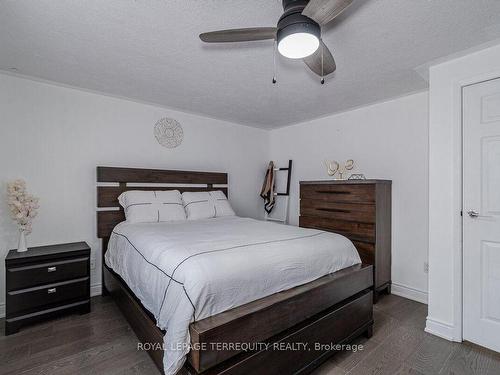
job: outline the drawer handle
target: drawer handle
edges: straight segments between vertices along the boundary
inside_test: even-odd
[[[56,266],[52,266],[47,268],[47,272],[55,272],[57,270]]]
[[[48,294],[51,294],[56,293],[56,288],[49,288],[47,291]]]

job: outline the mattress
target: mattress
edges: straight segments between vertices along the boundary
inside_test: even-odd
[[[338,234],[233,216],[192,221],[149,223],[120,223],[113,230],[105,257],[106,264],[123,279],[141,302],[155,317],[158,327],[166,331],[164,338],[164,370],[166,375],[174,374],[181,368],[190,349],[189,324],[266,296],[307,283],[326,275],[361,262],[357,251],[351,241]]]

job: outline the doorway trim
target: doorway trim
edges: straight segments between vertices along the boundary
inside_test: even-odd
[[[429,174],[429,309],[425,331],[452,341],[462,341],[463,320],[463,243],[462,239],[463,225],[461,213],[463,204],[463,174],[462,161],[463,153],[462,120],[463,100],[462,91],[464,87],[490,80],[500,78],[500,44],[475,53],[431,67],[430,72],[430,83]],[[440,161],[451,168],[447,170],[440,169]]]

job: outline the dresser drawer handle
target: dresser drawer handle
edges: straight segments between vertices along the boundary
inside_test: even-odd
[[[47,272],[55,272],[57,270],[56,266],[52,266],[47,268]]]
[[[56,293],[56,288],[49,288],[47,291],[48,294],[51,294]]]
[[[321,190],[317,190],[316,193],[323,194],[335,194],[348,195],[353,194],[349,191],[335,191]]]
[[[349,213],[352,211],[348,210],[341,209],[327,208],[316,208],[317,210],[322,211],[330,212],[345,213]]]

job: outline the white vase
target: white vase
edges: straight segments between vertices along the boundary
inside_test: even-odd
[[[20,230],[20,233],[18,245],[17,252],[25,252],[29,249],[27,249],[26,240],[26,234],[24,230]]]

